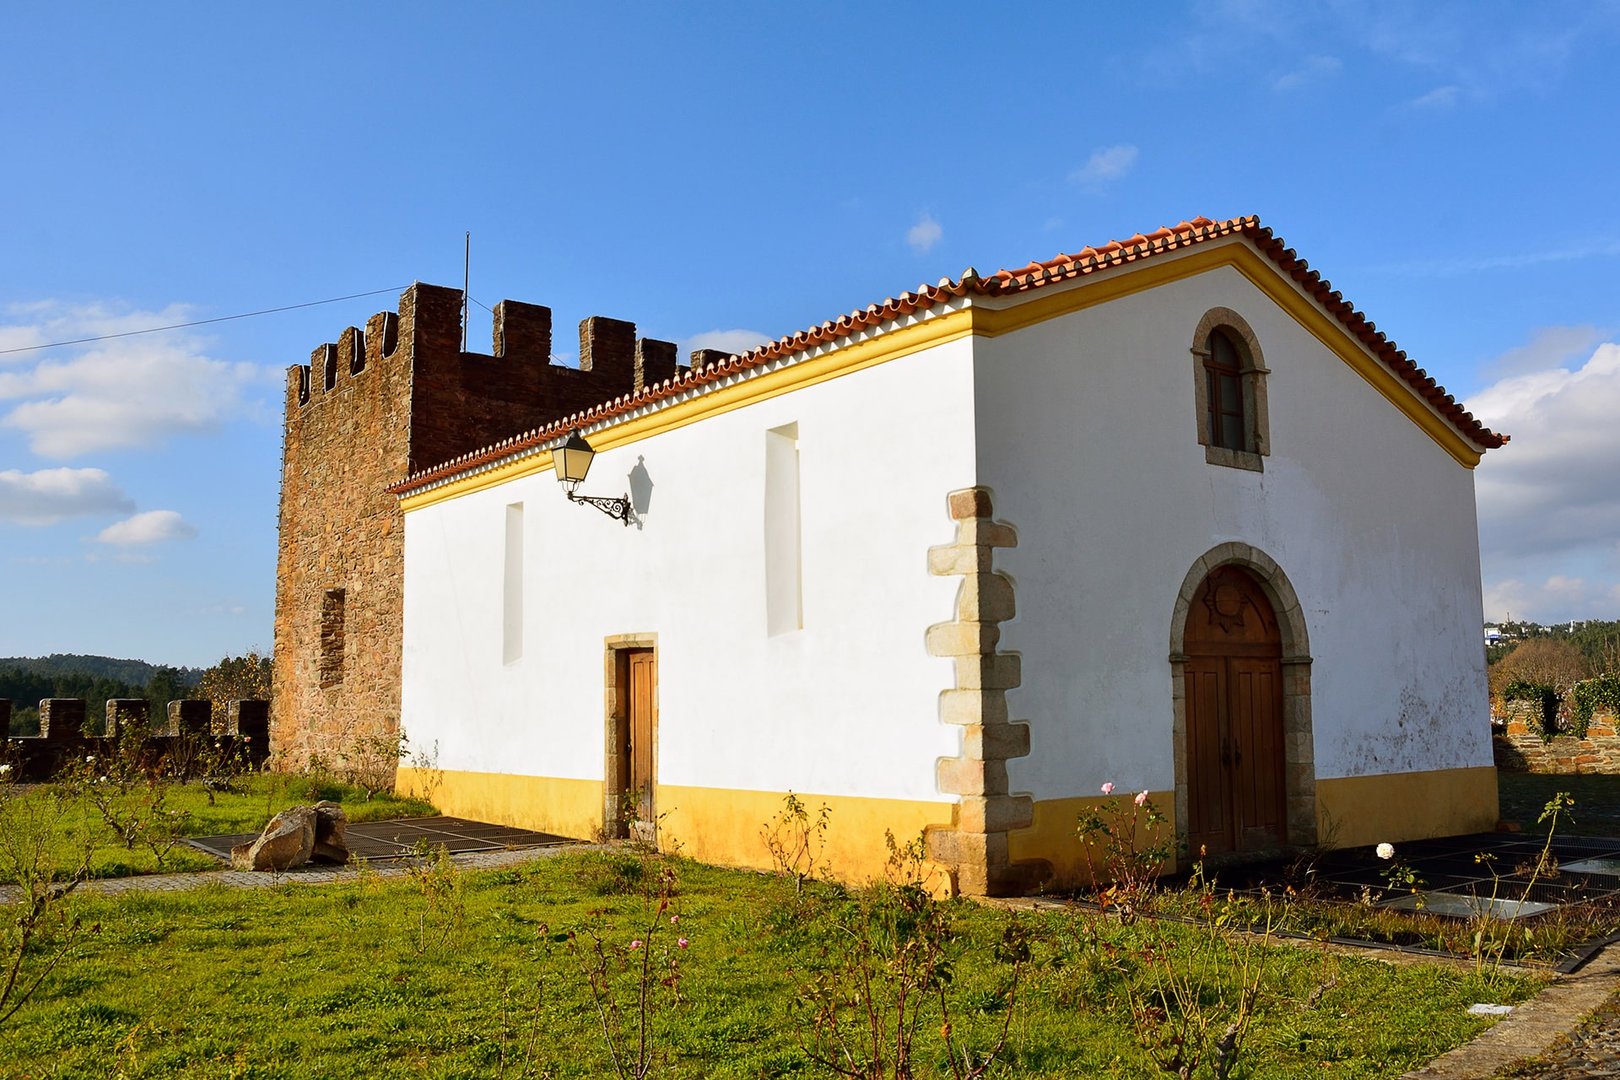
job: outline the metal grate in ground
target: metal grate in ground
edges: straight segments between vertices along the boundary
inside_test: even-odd
[[[1468,918],[1487,909],[1502,918],[1519,918],[1543,914],[1567,905],[1620,900],[1620,838],[1555,837],[1550,848],[1554,863],[1531,883],[1531,871],[1541,856],[1544,841],[1523,834],[1487,833],[1396,844],[1396,860],[1412,869],[1421,883],[1427,913]],[[1414,898],[1403,890],[1391,890],[1385,875],[1390,864],[1377,858],[1374,848],[1355,848],[1323,853],[1306,859],[1278,860],[1221,868],[1217,877],[1222,885],[1242,890],[1290,886],[1326,899],[1358,899],[1366,889],[1387,894],[1383,902],[1393,907],[1413,906]]]
[[[573,845],[583,841],[557,835],[459,818],[443,816],[351,823],[345,827],[348,846],[353,856],[373,863],[408,857],[420,841],[434,848],[442,845],[452,854]],[[190,838],[187,843],[228,862],[233,846],[254,841],[259,833]]]

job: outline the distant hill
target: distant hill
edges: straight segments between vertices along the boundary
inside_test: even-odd
[[[145,686],[161,671],[170,672],[181,686],[192,687],[201,679],[204,668],[174,668],[142,661],[81,654],[51,654],[36,658],[18,657],[0,658],[0,669],[11,669],[46,678],[65,676],[80,676],[111,681],[131,686]]]

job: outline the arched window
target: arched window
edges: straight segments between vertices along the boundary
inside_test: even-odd
[[[1257,339],[1244,319],[1231,309],[1217,308],[1206,313],[1195,332],[1192,350],[1195,361],[1198,442],[1205,447],[1207,463],[1263,472],[1263,459],[1269,452],[1265,378],[1270,373],[1264,366]]]

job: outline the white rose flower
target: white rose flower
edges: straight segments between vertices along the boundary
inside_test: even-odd
[[[1385,842],[1377,845],[1376,852],[1377,857],[1382,860],[1389,860],[1393,858],[1395,854],[1395,850],[1392,844]]]

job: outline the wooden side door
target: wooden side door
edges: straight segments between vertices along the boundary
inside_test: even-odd
[[[652,649],[639,649],[628,652],[628,751],[629,775],[625,791],[633,798],[638,821],[649,827],[657,820],[654,799],[655,783],[654,779],[657,699],[656,686],[656,656]]]

